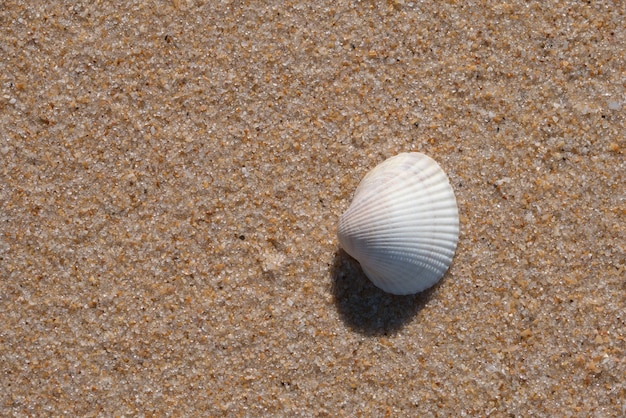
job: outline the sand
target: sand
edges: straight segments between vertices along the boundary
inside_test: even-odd
[[[7,0],[0,9],[0,416],[280,416],[379,417],[383,416],[626,417],[626,114],[626,3],[619,1],[496,2],[356,1],[231,2],[227,1],[83,2]],[[374,287],[336,241],[336,223],[364,174],[386,158],[405,151],[420,151],[436,159],[449,175],[459,206],[462,232],[453,264],[439,285],[417,296],[390,296]]]

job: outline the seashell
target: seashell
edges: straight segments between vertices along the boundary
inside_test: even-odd
[[[402,153],[379,164],[364,177],[355,192],[352,203],[339,220],[338,237],[342,248],[360,263],[365,274],[378,287],[386,292],[398,295],[406,295],[420,292],[432,286],[442,278],[452,261],[457,246],[459,231],[458,209],[454,193],[446,174],[434,160],[422,153]]]

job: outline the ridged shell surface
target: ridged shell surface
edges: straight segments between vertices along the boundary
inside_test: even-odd
[[[459,229],[458,209],[453,190],[445,173],[433,159],[421,153],[402,153],[379,164],[364,177],[355,192],[352,203],[339,220],[338,237],[342,248],[360,263],[364,272],[375,285],[386,292],[399,295],[413,294],[431,287],[443,277],[453,259],[458,241]]]

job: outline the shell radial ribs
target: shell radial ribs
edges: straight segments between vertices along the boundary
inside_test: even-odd
[[[386,292],[399,295],[406,295],[420,292],[432,286],[442,278],[452,261],[457,246],[459,231],[458,209],[453,190],[445,173],[433,159],[421,153],[402,153],[379,164],[364,177],[355,192],[353,200],[346,212],[339,218],[338,237],[342,248],[360,263],[364,272],[375,285]]]

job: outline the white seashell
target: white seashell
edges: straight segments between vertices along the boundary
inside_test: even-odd
[[[458,209],[453,190],[445,173],[433,159],[421,153],[402,153],[379,164],[364,177],[357,189],[350,207],[339,219],[338,234],[339,242],[345,251],[359,261],[365,274],[377,287],[392,294],[405,295],[420,292],[432,286],[442,278],[452,261],[458,241],[459,229]]]

